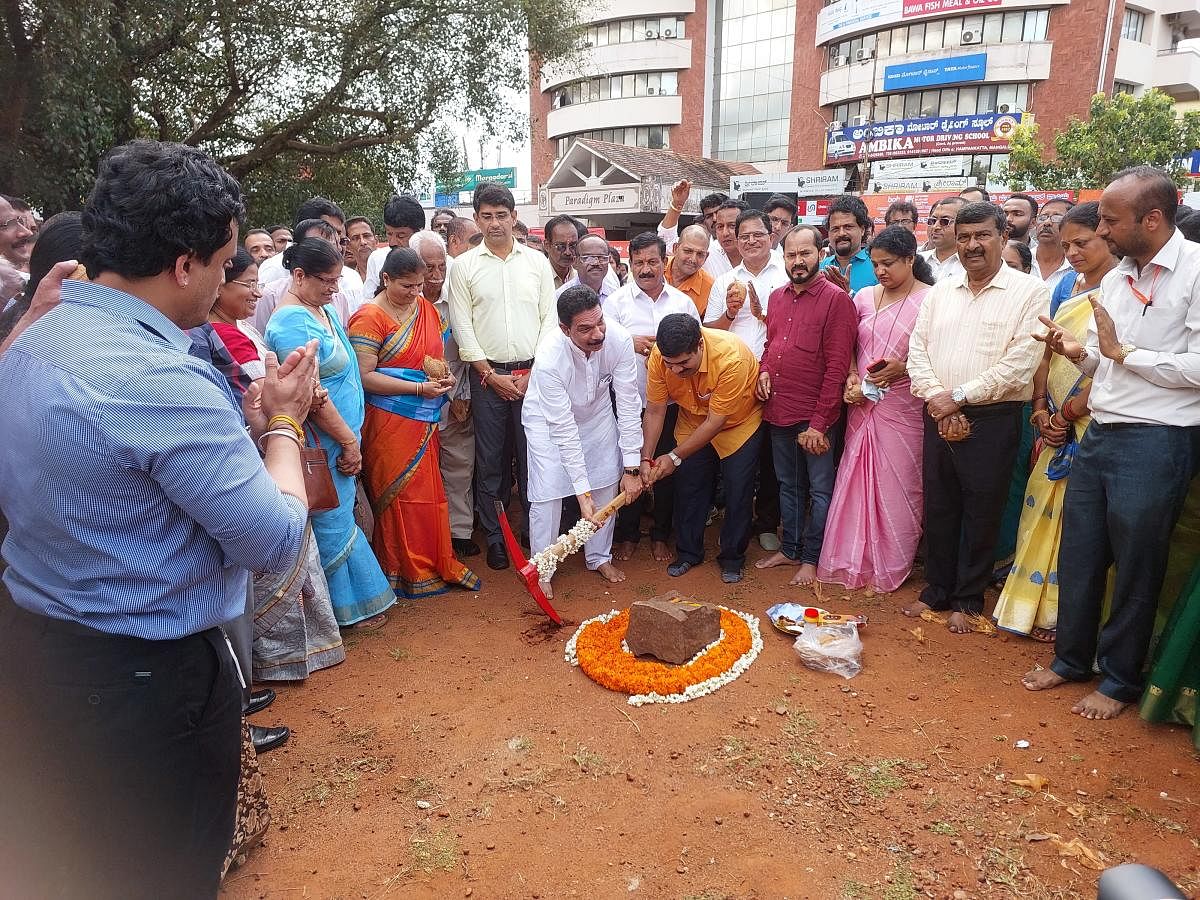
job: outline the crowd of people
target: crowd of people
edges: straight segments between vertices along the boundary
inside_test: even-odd
[[[626,259],[574,217],[551,218],[540,239],[518,220],[512,192],[493,182],[477,186],[470,217],[395,196],[383,207],[383,247],[370,221],[318,196],[299,206],[290,225],[248,229],[240,186],[200,150],[138,140],[107,155],[84,209],[38,221],[26,203],[0,198],[0,283],[7,301],[0,325],[0,378],[9,426],[0,450],[0,504],[7,522],[0,629],[0,677],[5,683],[0,768],[47,773],[17,786],[0,816],[0,858],[33,895],[212,896],[226,867],[267,827],[255,756],[287,740],[287,728],[248,725],[275,697],[266,682],[295,682],[345,659],[342,630],[381,628],[396,600],[481,588],[467,561],[481,555],[492,571],[510,567],[498,511],[509,508],[532,555],[581,517],[592,523],[582,563],[611,583],[645,538],[669,578],[683,578],[709,556],[706,528],[718,521],[715,561],[724,584],[743,580],[752,539],[763,579],[893,593],[923,564],[923,587],[904,615],[941,617],[954,635],[981,630],[988,587],[1000,590],[992,615],[999,627],[1053,645],[1053,660],[1022,679],[1034,692],[1100,677],[1097,689],[1072,702],[1075,714],[1106,720],[1139,700],[1148,719],[1196,722],[1200,588],[1190,485],[1200,465],[1200,248],[1184,236],[1191,217],[1165,174],[1143,166],[1124,171],[1090,204],[1013,194],[998,205],[979,187],[934,203],[920,244],[916,205],[893,202],[878,231],[860,197],[836,197],[822,226],[796,223],[796,203],[776,194],[760,210],[719,193],[701,199],[698,222],[679,228],[691,185],[678,182],[659,229],[631,236]]]

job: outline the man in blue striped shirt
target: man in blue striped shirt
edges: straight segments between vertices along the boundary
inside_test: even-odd
[[[205,321],[236,244],[244,212],[239,185],[200,150],[142,141],[116,148],[104,161],[83,215],[83,258],[93,282],[63,281],[60,304],[42,313],[63,272],[50,277],[0,362],[0,392],[5,404],[5,437],[0,443],[0,504],[11,525],[2,550],[8,566],[3,579],[14,602],[0,601],[0,769],[7,783],[0,807],[0,870],[14,896],[97,897],[214,897],[233,830],[240,754],[241,675],[220,625],[242,614],[249,571],[286,571],[298,555],[307,508],[297,440],[286,428],[266,429],[271,415],[304,420],[313,394],[314,346],[294,353],[281,365],[269,357],[259,404],[245,411],[266,455],[261,459],[225,381],[212,367],[188,355],[187,329]]]

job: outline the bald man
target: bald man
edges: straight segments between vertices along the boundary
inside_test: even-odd
[[[704,267],[709,251],[710,237],[706,228],[698,223],[685,228],[681,233],[665,272],[667,282],[688,296],[696,307],[698,313],[702,319],[706,309],[714,278]]]

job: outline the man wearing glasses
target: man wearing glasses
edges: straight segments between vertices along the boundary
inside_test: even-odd
[[[767,214],[753,209],[740,214],[735,223],[735,231],[741,255],[740,264],[715,280],[705,314],[705,325],[710,328],[730,331],[744,341],[756,359],[761,359],[767,336],[766,321],[768,299],[774,291],[789,283],[789,276],[780,258],[773,252],[771,223]],[[770,441],[762,440],[753,528],[761,547],[769,552],[779,551],[781,545],[777,533],[780,521],[778,482],[776,478]]]
[[[8,197],[0,195],[0,255],[15,268],[27,279],[28,266],[32,245],[31,238],[33,233],[26,223],[26,219],[15,210]],[[0,298],[6,301],[11,298]]]
[[[963,274],[964,270],[958,254],[955,232],[955,226],[958,210],[964,203],[961,197],[949,197],[935,203],[926,222],[930,248],[922,253],[932,270],[937,281]]]
[[[885,213],[884,218],[885,226],[898,225],[905,228],[911,232],[915,232],[919,216],[918,210],[914,204],[906,200],[897,200],[890,204]]]
[[[784,235],[794,226],[798,208],[786,195],[776,193],[772,195],[764,206],[763,211],[767,216],[771,224],[771,244],[772,250],[778,248]]]
[[[1060,226],[1064,215],[1076,204],[1066,199],[1051,199],[1044,203],[1034,221],[1036,241],[1035,256],[1036,270],[1034,274],[1043,280],[1052,295],[1061,279],[1073,269],[1066,260],[1060,237]]]
[[[547,222],[544,229],[546,250],[554,275],[555,290],[559,289],[574,276],[574,268],[579,240],[587,233],[586,228],[582,223],[566,214],[554,217]]]
[[[603,303],[612,292],[620,287],[610,267],[611,258],[607,241],[600,236],[587,234],[578,242],[574,276],[565,282],[556,292],[556,297],[560,297],[569,288],[582,284],[594,291]]]

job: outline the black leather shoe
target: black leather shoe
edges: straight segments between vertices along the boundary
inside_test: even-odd
[[[245,716],[250,716],[262,711],[267,707],[276,699],[276,695],[273,689],[268,688],[257,691],[251,693],[245,712]]]
[[[502,544],[489,544],[486,557],[487,566],[494,570],[502,570],[509,568],[509,559],[506,550]]]
[[[466,539],[452,538],[452,547],[456,555],[464,557],[478,556],[481,552],[479,545],[472,539]]]
[[[266,727],[250,725],[251,739],[257,753],[261,754],[280,746],[286,742],[290,735],[290,731],[286,726]]]

